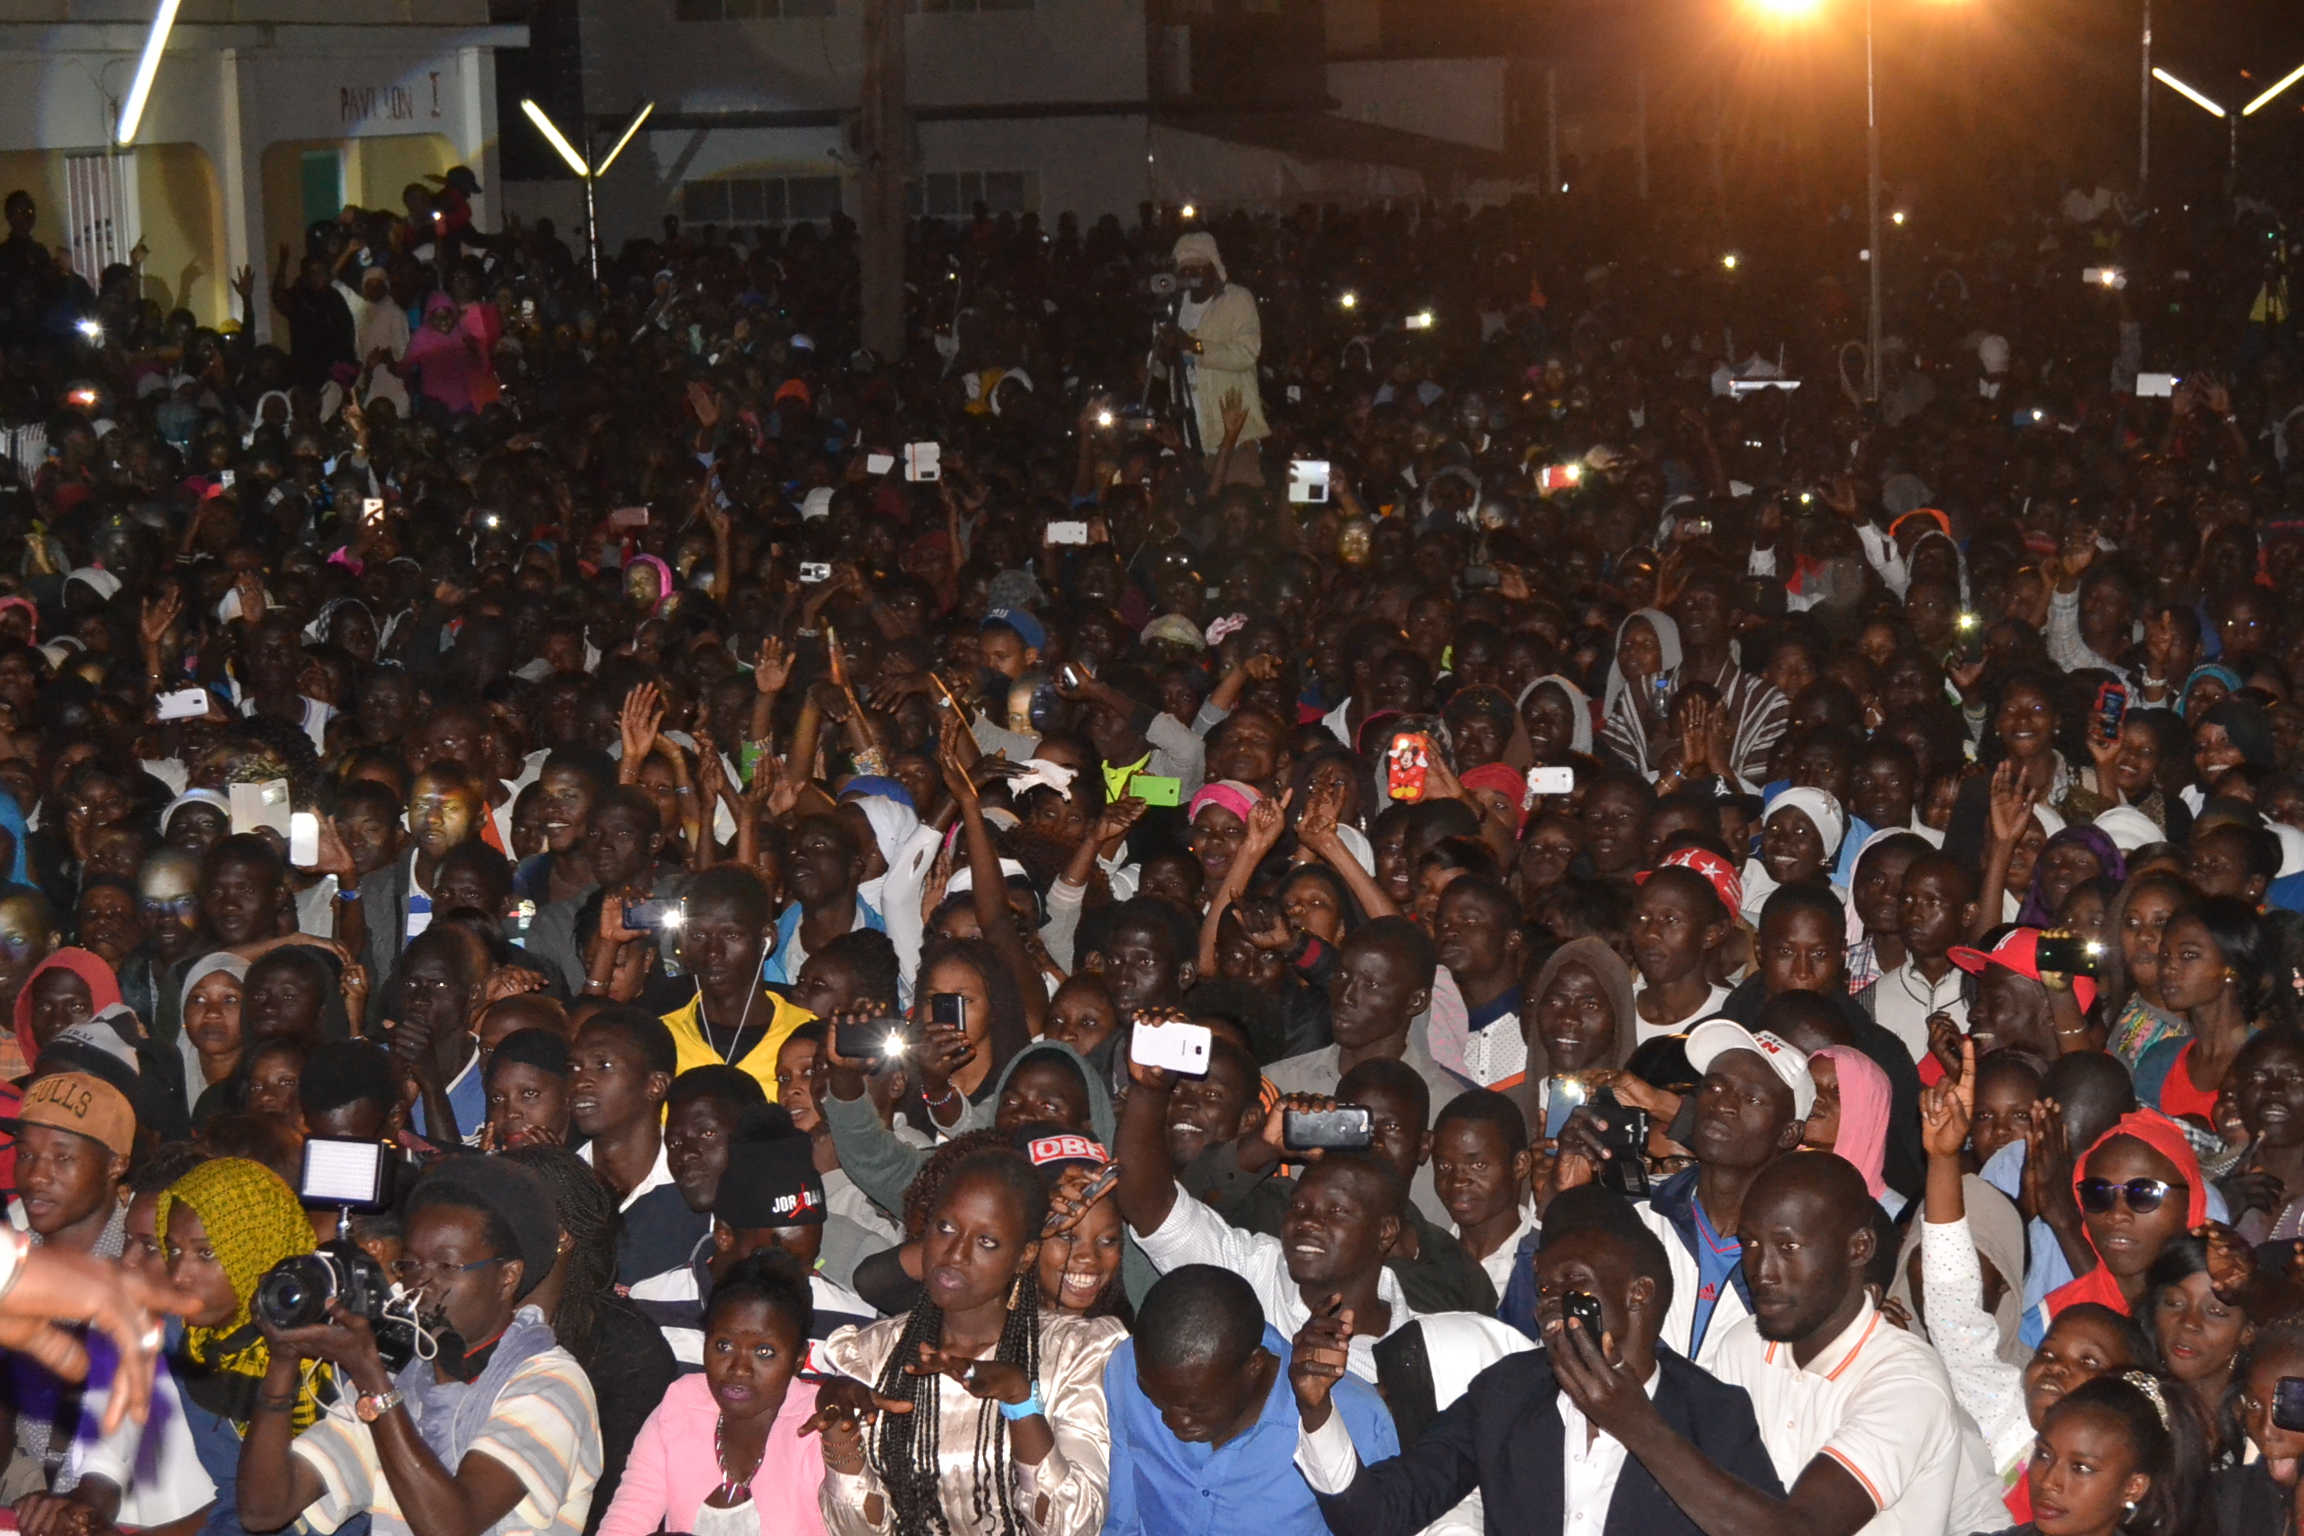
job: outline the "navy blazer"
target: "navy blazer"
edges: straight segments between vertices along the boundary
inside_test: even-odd
[[[1348,1491],[1318,1499],[1333,1536],[1413,1536],[1475,1490],[1483,1493],[1488,1536],[1561,1530],[1564,1520],[1564,1423],[1558,1407],[1559,1389],[1543,1350],[1510,1355],[1477,1375],[1462,1397],[1441,1412],[1411,1450],[1361,1470]],[[1660,1345],[1656,1407],[1670,1426],[1724,1469],[1774,1497],[1784,1496],[1746,1392],[1717,1379]],[[1610,1505],[1602,1536],[1701,1536],[1636,1458],[1627,1457]]]

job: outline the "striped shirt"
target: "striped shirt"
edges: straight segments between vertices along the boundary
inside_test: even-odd
[[[582,1368],[565,1349],[555,1346],[525,1361],[507,1381],[467,1454],[484,1454],[516,1475],[526,1492],[510,1514],[490,1528],[488,1536],[582,1536],[603,1457],[594,1389]],[[414,1536],[389,1479],[384,1476],[369,1425],[330,1414],[294,1441],[292,1451],[321,1474],[323,1492],[303,1513],[315,1531],[332,1532],[363,1510],[371,1515],[375,1536]]]
[[[1675,678],[1675,690],[1695,681],[1708,684],[1716,693],[1726,718],[1731,722],[1729,765],[1713,764],[1715,772],[1727,767],[1748,791],[1766,782],[1768,757],[1788,726],[1789,706],[1782,693],[1764,679],[1743,669],[1731,659],[1711,678],[1700,677],[1684,664]],[[1649,741],[1646,725],[1628,690],[1615,701],[1602,725],[1600,745],[1608,753],[1653,780],[1662,769],[1657,757],[1666,743]]]

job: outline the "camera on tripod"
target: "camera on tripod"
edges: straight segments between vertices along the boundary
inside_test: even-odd
[[[1166,299],[1174,297],[1181,287],[1175,272],[1163,270],[1152,273],[1145,279],[1144,291],[1157,298]]]
[[[376,1335],[379,1354],[388,1368],[396,1372],[416,1356],[418,1343],[413,1300],[398,1292],[379,1262],[347,1241],[339,1239],[322,1245],[313,1252],[282,1259],[260,1279],[252,1303],[255,1314],[278,1331],[325,1324],[336,1304],[367,1321]]]

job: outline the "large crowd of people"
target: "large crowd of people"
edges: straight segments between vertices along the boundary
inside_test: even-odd
[[[1058,222],[986,213],[912,228],[902,355],[863,349],[853,226],[665,230],[588,270],[546,222],[484,230],[465,170],[313,228],[220,317],[163,310],[133,265],[81,281],[33,239],[39,210],[15,193],[0,257],[0,1119],[2,1504],[28,1536],[374,1531],[379,1536],[1134,1536],[1161,1532],[2290,1536],[2304,1458],[2304,609],[2304,377],[2281,222],[2249,201],[2151,209],[2077,178],[1994,176],[1956,206],[1900,205],[1883,355],[1866,358],[1857,220],[1794,189],[1755,197],[1750,231],[1605,197]]]

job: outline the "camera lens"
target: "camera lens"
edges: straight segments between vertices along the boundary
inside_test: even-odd
[[[253,1302],[256,1313],[277,1330],[313,1326],[325,1320],[329,1305],[336,1292],[336,1269],[323,1255],[313,1254],[285,1258],[261,1279]]]

